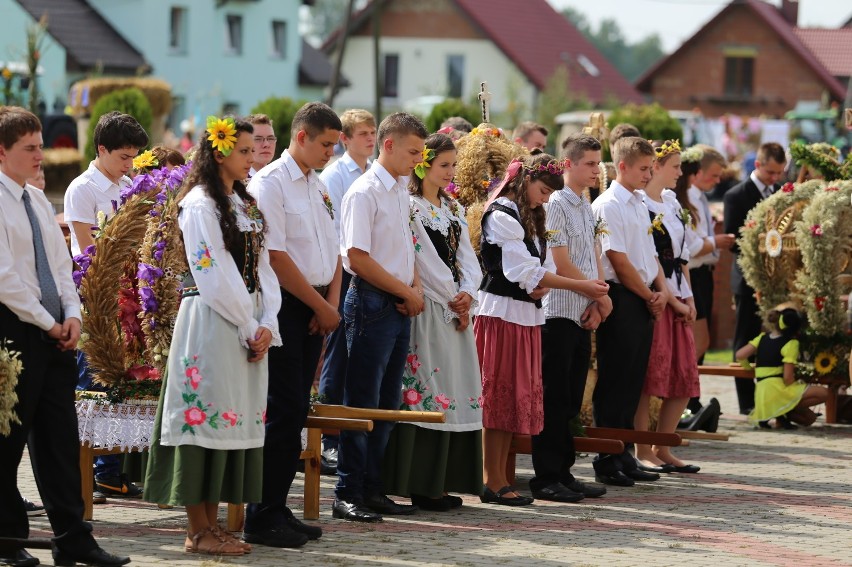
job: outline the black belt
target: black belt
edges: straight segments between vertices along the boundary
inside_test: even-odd
[[[325,298],[330,286],[329,285],[325,285],[323,286],[312,286],[314,290],[324,298]]]
[[[715,265],[709,264],[705,264],[695,268],[691,268],[690,271],[706,271],[713,272],[715,267]]]
[[[357,275],[352,277],[350,284],[350,288],[354,288],[358,290],[369,291],[388,296],[396,302],[402,302],[402,300],[396,296],[371,284]]]

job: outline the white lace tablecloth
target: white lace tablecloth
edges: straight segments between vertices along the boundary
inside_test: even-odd
[[[78,435],[81,443],[88,442],[92,447],[110,449],[119,448],[123,451],[141,450],[149,448],[154,425],[157,405],[116,404],[100,403],[96,400],[78,400],[76,404],[78,423]]]

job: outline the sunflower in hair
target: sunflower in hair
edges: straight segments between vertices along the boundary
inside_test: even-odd
[[[210,141],[214,149],[219,151],[226,157],[231,153],[236,143],[236,126],[233,119],[229,117],[222,119],[215,116],[208,116],[207,121],[207,128],[206,130],[209,135],[207,139]]]

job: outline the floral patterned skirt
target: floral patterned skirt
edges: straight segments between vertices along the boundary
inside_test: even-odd
[[[481,391],[481,381],[473,330],[470,326],[462,332],[457,331],[456,319],[446,324],[441,305],[427,297],[424,312],[413,319],[407,362],[403,374],[402,409],[417,411],[442,411],[445,415],[445,423],[417,425],[430,429],[458,432],[480,430],[482,426]]]
[[[670,306],[666,306],[661,317],[654,325],[652,345],[643,390],[643,394],[665,398],[692,398],[700,395],[700,384],[693,333],[691,326],[676,319],[674,311]]]
[[[481,367],[483,395],[483,428],[533,435],[540,433],[543,427],[543,391],[541,365],[541,328],[537,326],[525,326],[506,322],[499,318],[478,316],[474,324],[477,350]]]

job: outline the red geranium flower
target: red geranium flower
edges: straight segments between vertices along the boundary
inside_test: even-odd
[[[823,296],[819,296],[814,299],[814,304],[817,310],[818,311],[822,311],[824,307],[826,302],[826,298]]]
[[[405,404],[409,406],[413,406],[418,404],[421,402],[422,396],[417,390],[413,388],[409,388],[403,392],[403,399]]]
[[[794,191],[795,187],[793,183],[789,182],[783,185],[781,189],[783,193],[790,193]]]
[[[207,418],[206,414],[203,410],[196,407],[192,407],[184,411],[185,420],[186,424],[192,426],[199,425],[205,422]]]

